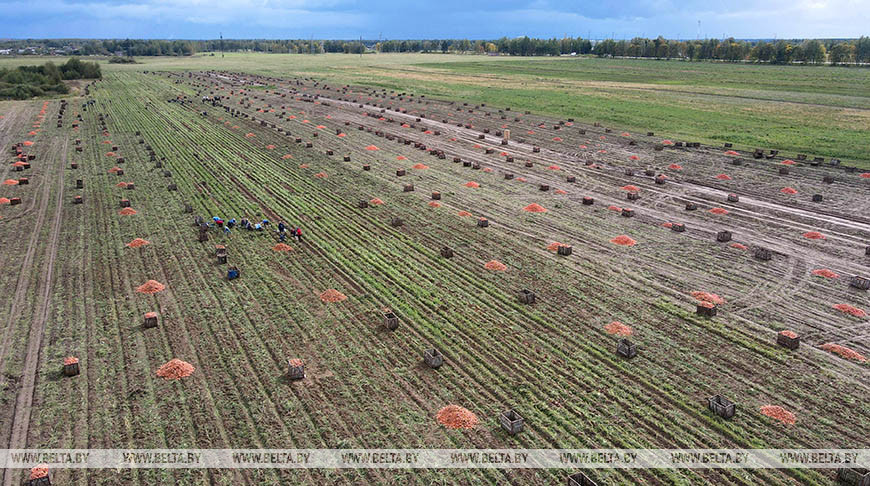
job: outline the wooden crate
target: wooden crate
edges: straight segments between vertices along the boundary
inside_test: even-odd
[[[597,486],[597,484],[589,478],[586,474],[582,473],[576,473],[567,477],[567,486]]]
[[[432,348],[424,351],[423,357],[425,364],[431,368],[436,369],[442,366],[444,360],[442,354],[436,349]]]
[[[800,335],[793,338],[781,332],[777,334],[777,344],[781,346],[791,350],[797,350],[800,344]]]
[[[387,312],[383,314],[383,320],[385,327],[390,330],[394,330],[397,329],[399,322],[398,317],[392,312]]]
[[[75,363],[65,364],[64,363],[62,371],[64,376],[70,377],[78,375],[80,372],[80,367],[78,362]]]
[[[518,299],[521,303],[529,305],[536,303],[536,297],[535,293],[526,289],[522,289],[518,294]]]
[[[853,276],[850,280],[850,286],[862,290],[870,290],[870,278],[859,276]]]
[[[716,395],[708,398],[708,409],[715,414],[725,419],[730,419],[736,414],[736,404],[720,395]]]
[[[502,428],[510,435],[515,435],[521,432],[524,427],[524,418],[513,409],[510,409],[501,413],[499,419]]]
[[[637,354],[637,346],[629,340],[625,338],[623,338],[618,341],[616,353],[628,359],[634,358]]]
[[[297,380],[305,378],[305,367],[304,362],[300,359],[288,359],[288,377],[292,380]]]
[[[870,469],[857,467],[850,467],[846,468],[838,468],[836,479],[839,483],[851,486],[870,486]]]

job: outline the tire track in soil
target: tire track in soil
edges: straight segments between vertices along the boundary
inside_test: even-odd
[[[21,310],[21,306],[26,303],[26,294],[30,285],[31,276],[39,274],[30,270],[40,242],[39,237],[43,227],[48,208],[52,183],[45,181],[37,210],[38,214],[36,222],[31,226],[32,230],[25,255],[18,274],[18,281],[15,292],[12,298],[12,305],[0,348],[0,374],[4,368],[8,350],[13,332],[16,319]],[[64,161],[66,156],[64,153]]]
[[[26,448],[27,436],[29,427],[37,370],[39,363],[39,355],[45,324],[50,308],[51,292],[54,268],[58,247],[58,239],[63,219],[63,200],[64,188],[62,179],[63,169],[66,163],[67,140],[64,140],[60,159],[61,163],[59,168],[55,168],[58,179],[51,182],[59,185],[56,201],[56,208],[47,250],[48,256],[46,267],[40,274],[42,285],[38,306],[34,314],[34,321],[31,326],[21,386],[15,405],[8,448]],[[13,486],[15,474],[7,468],[4,472],[4,486]],[[44,218],[48,206],[48,196],[40,213],[40,219]],[[36,236],[41,228],[41,224],[37,224],[31,242],[35,244]],[[52,184],[46,183],[45,194],[49,193]],[[16,291],[16,304],[23,302]]]

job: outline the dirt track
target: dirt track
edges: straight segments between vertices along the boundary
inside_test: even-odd
[[[47,245],[42,248],[47,254],[47,258],[42,268],[35,274],[39,276],[40,288],[37,307],[34,312],[34,318],[30,326],[30,332],[25,359],[25,365],[15,406],[9,441],[9,448],[26,448],[37,372],[40,362],[39,357],[46,320],[52,307],[51,294],[56,259],[59,247],[59,236],[63,220],[64,186],[62,175],[66,164],[67,140],[54,140],[54,146],[50,156],[45,159],[53,162],[53,166],[46,171],[44,197],[40,204],[38,223],[33,226],[32,244],[36,242],[43,229],[42,222],[50,209],[52,213],[52,221]],[[10,470],[4,470],[4,486],[13,486],[15,482],[15,474]],[[23,302],[23,296],[16,293],[12,307],[19,308]],[[56,194],[54,205],[50,205],[49,196],[53,188]],[[30,245],[28,251],[28,255],[32,263],[32,249],[36,246]],[[3,365],[2,360],[5,356],[5,348],[0,356],[0,370]],[[20,275],[30,275],[31,271],[23,270]],[[29,284],[25,283],[21,287],[26,289]],[[8,329],[13,329],[10,322]],[[17,315],[13,312],[12,319]]]

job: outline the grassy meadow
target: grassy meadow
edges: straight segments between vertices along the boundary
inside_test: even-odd
[[[714,144],[733,142],[738,149],[767,148],[785,152],[839,158],[848,163],[870,168],[870,72],[864,69],[797,66],[771,66],[670,61],[581,58],[521,58],[439,54],[289,55],[234,53],[225,56],[202,54],[187,58],[140,58],[141,65],[104,64],[104,70],[191,70],[218,69],[278,76],[303,75],[333,82],[380,87],[501,107],[588,122],[597,121],[624,130],[642,132],[652,131],[666,138]],[[41,62],[38,58],[0,59],[0,67]]]

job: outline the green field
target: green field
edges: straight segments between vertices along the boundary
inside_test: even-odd
[[[426,54],[387,54],[358,56],[337,54],[311,55],[228,54],[225,58],[200,54],[191,58],[141,58],[139,65],[104,64],[104,70],[193,70],[208,69],[238,71],[277,76],[304,75],[335,82],[410,91],[433,96],[505,106],[558,117],[570,117],[588,122],[596,121],[637,132],[653,131],[665,137],[715,143],[731,142],[741,148],[766,148],[835,158],[870,168],[870,74],[866,69],[795,66],[779,66],[640,60],[617,60],[590,58],[522,58]],[[34,63],[34,58],[0,60],[0,66]]]

